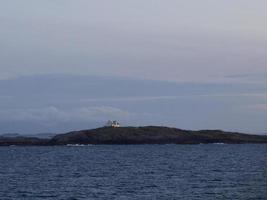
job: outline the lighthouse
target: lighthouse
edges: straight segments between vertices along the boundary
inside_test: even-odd
[[[116,128],[120,127],[120,126],[119,122],[115,121],[109,120],[106,125],[106,127],[112,127]]]

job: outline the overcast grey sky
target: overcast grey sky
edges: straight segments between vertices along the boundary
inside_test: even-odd
[[[29,74],[44,73],[103,74],[168,80],[185,81],[204,81],[224,80],[225,76],[249,74],[267,74],[267,27],[266,23],[267,15],[266,9],[267,2],[263,0],[223,0],[219,1],[209,0],[196,1],[192,0],[135,0],[116,0],[110,1],[88,0],[24,0],[1,1],[0,12],[0,65],[2,78]]]
[[[251,132],[267,132],[267,101],[266,97],[267,87],[267,2],[263,0],[201,0],[114,0],[110,1],[90,0],[0,0],[0,89],[0,122],[3,132],[28,132],[64,131],[62,123],[71,124],[68,128],[86,128],[86,124],[95,126],[112,117],[122,120],[126,124],[163,124],[185,128],[218,128]],[[82,88],[79,75],[88,76],[83,83],[90,89]],[[115,95],[109,92],[108,87],[117,87]],[[109,77],[112,81],[103,83],[103,77]],[[66,102],[66,95],[69,99],[73,94],[76,98]],[[60,83],[69,87],[56,87]],[[143,80],[155,80],[148,84]],[[195,115],[195,109],[202,113]],[[88,87],[90,82],[96,87]],[[69,84],[69,75],[73,81]],[[125,81],[117,84],[120,79]],[[54,84],[48,84],[52,79]],[[84,92],[90,93],[87,97]],[[42,96],[41,101],[37,96]]]

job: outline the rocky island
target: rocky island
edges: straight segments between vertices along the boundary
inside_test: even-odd
[[[57,145],[80,144],[144,144],[197,144],[220,143],[234,144],[253,143],[267,143],[267,136],[261,135],[255,135],[232,132],[226,132],[219,130],[203,130],[197,131],[185,130],[174,128],[154,126],[147,126],[143,127],[105,127],[88,130],[74,131],[63,134],[59,134],[50,139],[45,139],[33,137],[0,137],[0,146],[20,145],[25,146],[53,146]]]

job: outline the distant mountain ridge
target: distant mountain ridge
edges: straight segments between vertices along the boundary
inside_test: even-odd
[[[267,136],[257,135],[253,135],[231,132],[226,132],[219,130],[204,130],[196,131],[184,130],[176,128],[153,126],[146,126],[144,127],[121,127],[117,128],[109,127],[105,127],[88,130],[74,131],[67,133],[57,135],[50,139],[44,139],[33,137],[0,137],[0,146],[19,145],[53,146],[57,145],[80,144],[125,144],[123,145],[130,144],[198,144],[221,143],[232,144],[255,143],[267,143]]]
[[[5,134],[0,134],[0,137],[12,138],[19,137],[34,137],[42,139],[42,138],[45,139],[50,139],[56,135],[57,134],[51,133],[45,133],[31,134],[27,134],[11,133],[3,133]]]
[[[3,133],[5,134],[0,134],[0,138],[1,136],[4,137],[17,137],[22,136],[18,133]]]

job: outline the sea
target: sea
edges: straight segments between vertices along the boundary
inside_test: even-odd
[[[83,146],[77,145],[42,147],[22,147],[18,146],[0,147],[0,200],[37,200],[41,199],[54,200],[106,199],[131,200],[161,199],[206,200],[225,199],[242,200],[254,200],[267,199],[267,144],[241,144],[237,145],[221,144],[201,144],[199,145],[89,145]]]

